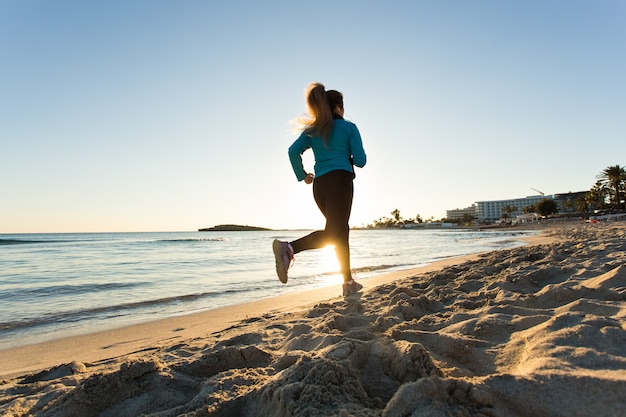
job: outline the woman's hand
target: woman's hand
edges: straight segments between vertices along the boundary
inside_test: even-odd
[[[314,174],[310,173],[308,173],[305,178],[304,181],[306,184],[311,184],[313,182],[314,178]]]

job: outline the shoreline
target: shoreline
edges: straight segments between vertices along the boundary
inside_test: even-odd
[[[68,357],[77,362],[102,362],[109,359],[140,351],[157,342],[179,340],[204,334],[210,334],[234,326],[247,319],[269,313],[274,314],[306,309],[322,301],[341,299],[337,284],[325,287],[301,291],[266,298],[243,304],[239,304],[136,324],[78,335],[68,336],[42,342],[4,349],[0,349],[0,378],[13,378],[29,372],[34,372],[64,363]],[[367,278],[363,281],[364,291],[410,276],[434,271],[476,259],[492,250],[468,255],[440,260],[421,267],[385,273]],[[548,244],[554,239],[543,233],[529,237],[521,237],[527,245]]]
[[[79,335],[63,337],[53,340],[0,350],[0,378],[13,378],[29,372],[34,372],[65,363],[68,357],[77,362],[103,362],[113,358],[140,351],[158,342],[180,340],[215,333],[225,329],[234,327],[248,319],[267,314],[277,314],[308,309],[318,302],[342,299],[338,285],[329,286],[270,297],[243,304],[239,304],[136,324]],[[477,258],[484,252],[441,260],[418,268],[386,273],[365,279],[365,290],[416,274],[429,272]]]
[[[547,227],[542,234],[524,238],[527,245],[446,259],[419,268],[383,274],[366,279],[363,293],[349,298],[340,297],[335,286],[268,298],[242,305],[223,308],[113,330],[1,351],[0,408],[1,415],[32,416],[113,415],[117,417],[194,415],[255,417],[322,416],[384,417],[413,415],[416,409],[427,415],[448,415],[530,417],[541,415],[594,416],[626,415],[626,351],[626,223]]]

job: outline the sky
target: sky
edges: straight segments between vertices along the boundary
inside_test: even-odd
[[[533,188],[548,195],[589,190],[605,167],[626,164],[626,2],[619,0],[580,0],[319,1],[79,0],[0,0],[0,233],[166,231],[188,231],[228,223],[283,229],[323,228],[324,221],[312,198],[312,187],[296,180],[286,152],[298,133],[292,121],[305,114],[304,89],[312,81],[344,93],[345,117],[358,126],[369,161],[363,169],[357,169],[351,227],[368,224],[398,209],[403,218],[443,219],[447,210],[467,207],[478,201],[512,199],[538,194]],[[310,151],[304,154],[305,167],[311,172],[313,159]]]

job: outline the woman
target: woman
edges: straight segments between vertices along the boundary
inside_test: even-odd
[[[367,161],[359,132],[355,124],[343,119],[344,111],[342,94],[334,90],[326,91],[324,85],[319,83],[312,83],[307,87],[306,100],[310,118],[304,122],[304,129],[288,150],[291,165],[298,181],[303,181],[307,184],[313,183],[313,194],[316,203],[326,219],[325,229],[317,231],[297,240],[290,242],[273,241],[273,249],[276,259],[276,268],[279,279],[284,283],[288,282],[287,271],[295,254],[305,250],[322,248],[329,244],[334,245],[344,282],[343,287],[343,296],[349,296],[362,289],[362,285],[354,281],[351,274],[349,240],[349,221],[353,197],[354,166],[363,167]],[[315,158],[314,174],[305,172],[302,161],[302,153],[311,147]]]

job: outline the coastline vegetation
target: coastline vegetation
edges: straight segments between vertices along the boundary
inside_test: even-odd
[[[217,231],[221,232],[226,231],[266,231],[271,229],[261,227],[244,225],[226,224],[218,225],[212,227],[197,229],[202,232],[213,231]]]
[[[564,201],[567,208],[574,209],[578,216],[587,218],[594,213],[601,213],[605,212],[616,213],[624,212],[626,208],[626,167],[615,165],[606,168],[596,176],[596,182],[590,190],[576,199]],[[435,221],[434,217],[424,221],[419,213],[413,218],[404,219],[401,215],[400,210],[396,209],[389,214],[392,216],[384,216],[363,227],[366,228],[405,228],[424,223],[451,223],[459,225],[471,225],[478,219],[474,216],[466,214],[460,219],[453,219],[443,218]],[[546,197],[536,204],[521,208],[524,214],[530,214],[535,213],[538,217],[545,218],[559,215],[557,202],[553,199]],[[518,211],[518,207],[507,205],[502,208],[502,218],[506,223],[513,212]]]

